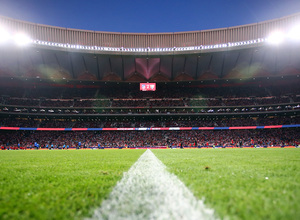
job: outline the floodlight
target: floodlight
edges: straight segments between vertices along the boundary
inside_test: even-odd
[[[284,35],[283,33],[279,31],[274,31],[276,32],[271,33],[267,39],[267,42],[271,44],[277,45],[283,42],[284,40]]]
[[[288,35],[288,36],[290,39],[300,41],[300,25],[296,25],[298,26],[293,27],[290,31]]]
[[[9,32],[4,29],[5,28],[0,27],[0,44],[4,43],[8,41],[10,37]]]
[[[19,46],[24,46],[28,45],[31,41],[30,37],[29,36],[22,33],[19,33],[15,35],[14,38],[15,43]]]

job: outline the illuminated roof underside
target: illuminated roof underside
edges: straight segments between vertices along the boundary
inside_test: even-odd
[[[131,82],[152,81],[157,82],[226,79],[250,79],[258,77],[266,77],[286,75],[299,75],[300,65],[300,13],[286,17],[259,23],[234,27],[211,30],[189,32],[144,34],[134,33],[113,33],[70,29],[30,23],[0,16],[0,76],[54,80],[125,81]]]

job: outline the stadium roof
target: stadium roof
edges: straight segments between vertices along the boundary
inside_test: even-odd
[[[13,48],[7,47],[1,50],[0,57],[0,75],[3,77],[35,78],[53,80],[64,80],[101,81],[113,81],[144,82],[148,81],[157,82],[206,80],[221,79],[251,79],[257,77],[266,77],[290,75],[300,75],[300,44],[284,44],[276,47],[271,46],[257,47],[225,51],[194,54],[141,56],[125,55],[92,54],[88,53],[78,53],[37,48]]]
[[[264,22],[236,27],[194,32],[151,34],[134,34],[95,32],[69,29],[31,23],[0,16],[0,23],[7,28],[2,30],[1,38],[2,42],[0,56],[0,75],[5,77],[34,78],[52,80],[112,81],[139,82],[151,81],[155,82],[213,80],[222,79],[250,79],[258,77],[266,77],[290,75],[299,75],[300,65],[300,43],[299,38],[300,22],[300,13],[282,18]],[[293,40],[290,34],[293,29]],[[18,43],[19,47],[12,43]],[[156,44],[159,47],[151,47]],[[144,46],[137,49],[136,46]],[[8,39],[8,43],[4,42]]]

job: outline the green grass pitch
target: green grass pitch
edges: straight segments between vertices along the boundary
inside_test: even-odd
[[[156,155],[169,169],[169,171],[175,174],[189,187],[197,198],[205,197],[205,203],[210,207],[215,209],[219,217],[233,219],[300,219],[300,153],[299,149],[216,149],[186,150],[162,151],[153,151]]]
[[[169,171],[177,175],[191,190],[198,199],[205,197],[206,205],[216,210],[219,217],[233,219],[300,219],[300,149],[294,149],[176,149],[170,150],[151,150],[167,166]],[[0,151],[0,219],[82,219],[92,215],[93,209],[100,206],[102,200],[106,198],[116,183],[145,150],[77,150],[60,151]]]
[[[81,219],[85,217],[91,216],[93,207],[95,208],[100,206],[103,199],[107,196],[114,186],[122,177],[123,172],[128,170],[144,151],[142,150],[130,151],[122,150],[70,150],[66,151],[52,150],[42,150],[38,151],[0,151],[0,219]]]

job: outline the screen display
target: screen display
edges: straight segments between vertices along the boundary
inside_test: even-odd
[[[143,91],[156,91],[156,83],[140,83],[140,90]]]

